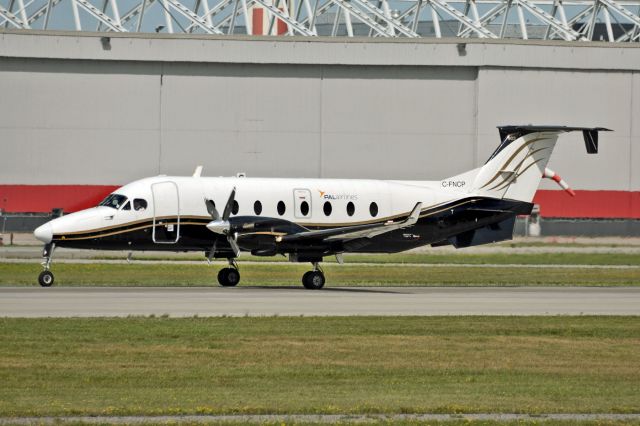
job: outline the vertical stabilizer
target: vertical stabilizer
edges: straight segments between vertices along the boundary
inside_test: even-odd
[[[501,198],[505,198],[528,202],[532,200],[537,189],[558,137],[558,132],[535,132],[521,136],[514,134],[507,135],[501,144],[484,166],[480,170],[473,184],[473,191],[479,195]]]
[[[582,132],[588,154],[595,154],[598,150],[598,131],[610,131],[604,128],[569,127],[563,126],[539,126],[526,125],[522,126],[502,126],[498,128],[502,142],[485,164],[478,172],[472,185],[472,192],[485,196],[531,202],[541,180],[559,135],[565,132],[578,131]]]

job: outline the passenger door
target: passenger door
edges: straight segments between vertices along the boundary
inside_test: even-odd
[[[310,190],[306,189],[294,189],[293,193],[294,199],[294,214],[296,218],[310,218],[312,214],[311,209],[312,203]]]
[[[153,225],[152,238],[155,243],[166,244],[173,244],[178,242],[180,235],[180,203],[178,187],[176,183],[171,181],[157,182],[151,185],[153,202]]]

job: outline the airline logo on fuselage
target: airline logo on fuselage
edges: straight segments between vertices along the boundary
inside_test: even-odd
[[[318,190],[319,193],[321,198],[327,200],[346,200],[355,201],[358,199],[358,195],[345,193],[335,194],[331,194],[324,191]]]

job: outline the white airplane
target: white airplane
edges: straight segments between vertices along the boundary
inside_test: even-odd
[[[136,181],[121,187],[104,199],[98,206],[53,219],[35,230],[34,236],[44,243],[44,270],[39,277],[40,286],[51,286],[55,278],[50,270],[51,256],[55,247],[110,250],[128,250],[203,251],[208,259],[226,258],[230,266],[219,271],[218,280],[221,286],[236,286],[241,279],[236,260],[243,250],[257,256],[288,255],[291,262],[311,262],[314,268],[303,275],[302,282],[306,289],[321,289],[326,281],[319,264],[324,257],[334,255],[342,264],[342,254],[348,252],[373,253],[394,253],[429,244],[433,246],[452,245],[459,248],[511,239],[516,216],[530,214],[534,195],[543,175],[553,176],[546,166],[560,133],[582,130],[588,154],[598,152],[598,132],[609,129],[576,127],[524,125],[499,127],[501,143],[482,167],[440,181],[404,181],[222,177],[201,177],[202,166],[190,177],[157,176]]]

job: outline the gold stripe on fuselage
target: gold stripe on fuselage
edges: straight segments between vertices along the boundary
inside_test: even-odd
[[[146,222],[151,222],[155,219],[152,217],[150,218],[142,219],[129,222],[102,227],[86,231],[79,231],[66,233],[65,235],[72,235],[85,234],[91,232],[98,232],[105,231],[116,228],[120,228],[124,226],[130,226]],[[204,216],[186,215],[184,216],[179,216],[181,223],[183,219],[198,219],[210,221],[211,217]],[[156,222],[163,220],[176,220],[176,216],[165,216],[161,217],[155,217]]]
[[[53,239],[57,241],[74,241],[96,239],[136,231],[154,226],[152,220],[146,219],[113,226],[84,231],[55,235]],[[403,217],[407,217],[411,212],[407,212],[370,221],[352,222],[344,224],[336,223],[328,223],[321,224],[321,226],[330,227],[351,226],[365,224],[370,224],[378,222],[384,223],[392,219]],[[476,201],[475,198],[457,203],[435,211],[428,211],[450,202],[439,203],[422,210],[419,217],[426,217]],[[158,219],[167,221],[161,225],[178,225],[177,217],[166,216]],[[286,233],[272,232],[263,231],[242,235],[248,235],[252,234],[259,235],[287,235]],[[195,225],[204,226],[208,223],[185,221],[180,220],[179,225]],[[119,227],[127,227],[117,231],[100,233],[93,235],[86,235],[102,231],[106,231]],[[200,216],[180,216],[180,219],[189,217],[190,218],[210,220],[209,218]],[[308,224],[301,224],[295,223],[302,227],[319,226],[320,225]],[[150,223],[141,226],[131,227],[131,226],[145,221]],[[158,225],[156,220],[156,227]]]
[[[63,234],[59,236],[54,235],[54,240],[63,241],[72,241],[93,239],[100,238],[127,233],[147,228],[151,228],[155,225],[152,223],[146,225],[132,228],[122,229],[124,230],[110,232],[87,236],[71,237],[67,237],[68,234]],[[181,220],[180,225],[207,225],[199,222],[182,222]],[[178,222],[168,223],[163,223],[162,226],[167,225],[177,225]],[[86,234],[97,232],[99,232],[95,230],[91,230],[81,233]],[[129,224],[125,224],[121,226],[129,226]],[[80,234],[77,231],[74,235]]]

